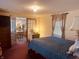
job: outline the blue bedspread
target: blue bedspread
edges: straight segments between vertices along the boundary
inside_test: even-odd
[[[47,37],[43,38],[33,39],[29,45],[29,48],[37,52],[37,53],[41,53],[40,54],[48,59],[72,59],[72,57],[67,55],[67,53],[66,53],[68,49],[74,42],[68,40],[64,40],[60,38],[54,37]]]

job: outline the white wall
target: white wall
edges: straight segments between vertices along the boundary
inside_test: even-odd
[[[71,31],[70,28],[72,24],[73,20],[73,18],[74,20],[76,16],[79,16],[79,10],[74,10],[76,11],[70,11],[68,15],[67,15],[66,28],[66,38],[73,40],[77,39],[77,35],[76,31]]]
[[[52,20],[50,15],[43,15],[45,16],[41,16],[37,18],[38,22],[38,26],[40,30],[39,31],[41,37],[45,37],[53,35],[52,34]],[[73,40],[77,39],[77,35],[76,31],[71,31],[70,28],[72,24],[73,20],[73,18],[74,20],[76,16],[79,16],[79,10],[74,10],[76,11],[71,11],[67,12],[69,13],[67,16],[66,25],[66,29],[65,33],[66,39]]]

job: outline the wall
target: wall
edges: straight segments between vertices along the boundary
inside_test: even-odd
[[[76,11],[70,11],[68,15],[67,15],[66,28],[66,34],[65,34],[67,39],[73,40],[77,39],[77,35],[76,31],[71,31],[70,28],[72,24],[73,20],[73,18],[74,20],[76,16],[79,16],[79,10],[74,10]]]
[[[39,29],[40,37],[45,37],[53,35],[52,34],[52,22],[51,15],[42,15],[38,17],[37,18],[37,25]]]
[[[42,15],[44,16],[40,16],[37,18],[38,22],[37,25],[38,23],[37,27],[38,26],[40,30],[39,31],[41,37],[45,37],[53,35],[52,34],[52,20],[50,15]],[[70,28],[72,24],[73,20],[73,18],[74,20],[76,16],[79,16],[79,10],[73,10],[75,11],[71,11],[67,12],[69,13],[67,16],[66,24],[66,28],[65,35],[66,39],[73,40],[77,39],[77,35],[76,31],[71,31]]]
[[[41,15],[35,16],[37,20],[37,24],[38,32],[40,33],[40,37],[45,37],[53,35],[52,34],[52,22],[51,15],[47,14],[49,15],[45,14],[47,15],[43,14],[45,15]],[[79,10],[74,10],[76,11],[71,11],[67,12],[69,13],[67,16],[66,27],[65,36],[66,34],[66,39],[74,40],[78,37],[75,35],[77,35],[75,31],[71,31],[70,28],[72,23],[72,19],[73,20],[75,16],[79,16]],[[12,13],[7,14],[9,13],[1,13],[0,11],[0,14],[5,15],[3,14],[7,15],[16,16],[29,17],[33,17],[33,15],[22,14],[16,13],[18,14]]]

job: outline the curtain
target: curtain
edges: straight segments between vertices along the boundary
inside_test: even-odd
[[[62,25],[62,20],[58,19],[60,18],[58,17],[55,23],[54,31],[53,35],[54,33],[54,36],[62,38],[60,37],[62,37],[62,33],[61,29]]]
[[[52,15],[52,36],[54,33],[55,24],[57,17],[56,15]]]
[[[65,38],[65,30],[66,18],[68,13],[63,13],[65,14],[61,14],[62,26],[61,28],[62,32],[62,38],[66,39]]]
[[[66,17],[68,13],[62,13],[64,14],[60,14],[52,15],[52,35],[54,35],[55,26],[57,21],[61,21],[62,26],[61,24],[61,31],[62,33],[61,37],[65,39],[65,29]]]

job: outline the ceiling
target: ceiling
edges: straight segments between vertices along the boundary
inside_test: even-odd
[[[79,9],[79,0],[0,0],[0,8],[1,8],[10,12],[15,12],[19,13],[17,12],[22,13],[33,13],[33,11],[29,8],[34,5],[38,5],[40,8],[37,13],[52,13],[65,12]]]

